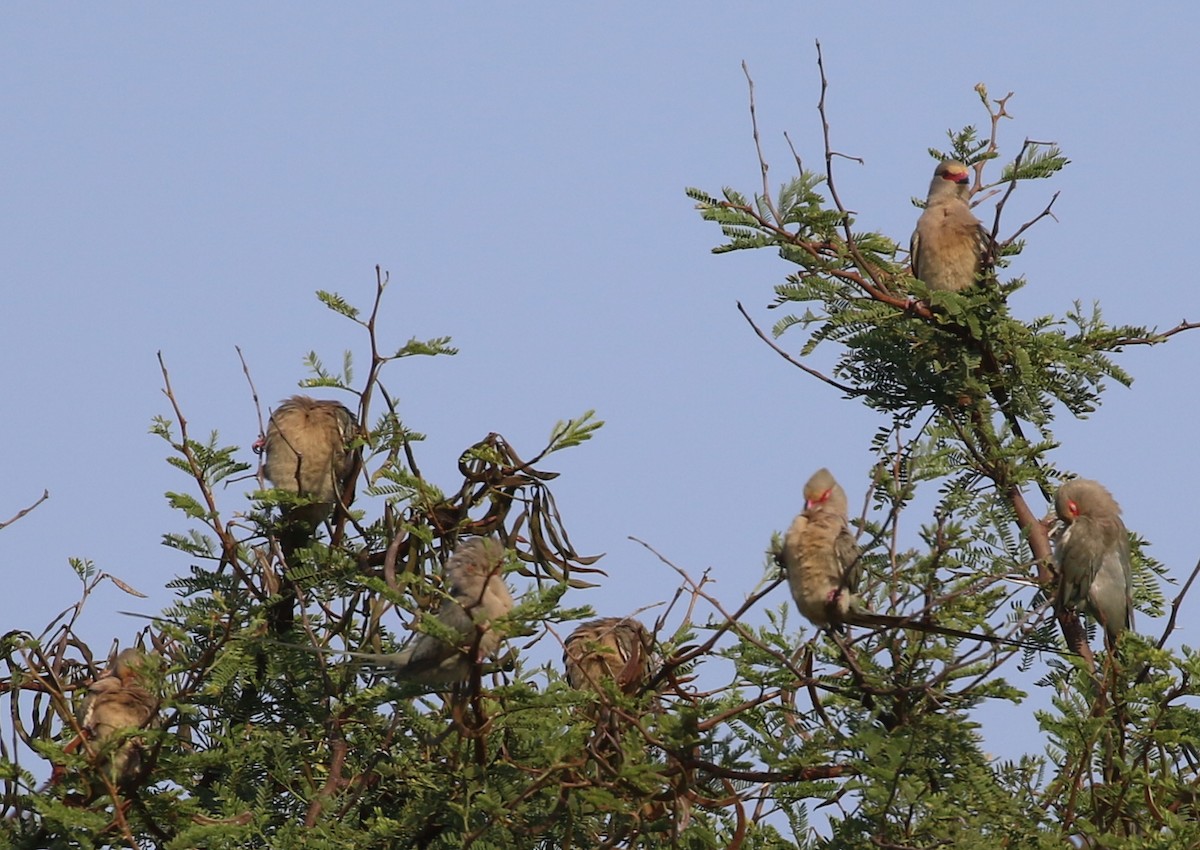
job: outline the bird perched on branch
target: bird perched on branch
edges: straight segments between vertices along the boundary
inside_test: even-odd
[[[403,680],[426,685],[448,685],[466,682],[470,677],[472,669],[486,658],[497,658],[502,636],[493,627],[493,622],[511,612],[515,602],[502,576],[506,549],[494,538],[476,537],[462,542],[446,562],[444,571],[448,586],[448,598],[444,599],[436,615],[440,625],[452,633],[452,641],[424,632],[416,634],[399,652],[391,654],[343,652],[370,667],[379,668]]]
[[[847,495],[828,470],[822,467],[804,485],[805,509],[795,519],[785,536],[780,558],[793,598],[800,613],[817,627],[840,629],[844,624],[883,628],[902,628],[995,644],[1051,651],[1058,649],[988,634],[981,634],[939,625],[926,619],[873,613],[855,594],[861,578],[860,554],[849,528]]]
[[[271,415],[263,446],[265,450],[265,475],[276,488],[293,493],[307,501],[284,507],[280,543],[286,565],[290,567],[293,553],[310,541],[320,523],[330,517],[337,505],[352,502],[353,494],[349,490],[350,480],[357,470],[357,452],[351,447],[358,425],[354,415],[341,403],[296,395],[282,402]],[[269,617],[276,633],[288,630],[294,621],[294,588],[285,580],[282,591],[284,598],[273,607]]]
[[[990,237],[969,207],[969,171],[966,164],[948,159],[938,164],[930,185],[925,208],[918,221],[910,243],[910,253],[913,275],[934,290],[960,291],[974,284],[991,261]]]
[[[1122,630],[1132,627],[1132,573],[1129,535],[1120,516],[1120,508],[1108,490],[1094,480],[1075,479],[1062,485],[1056,494],[1055,511],[1062,526],[1055,536],[1055,556],[1059,574],[1058,602],[1061,607],[1086,613],[1095,618],[1105,629],[1106,643],[1114,647]]]
[[[612,680],[623,693],[634,693],[646,684],[653,670],[654,654],[653,640],[643,624],[634,618],[609,617],[592,620],[579,625],[565,641],[563,660],[568,683],[577,690],[597,690],[603,680]]]
[[[318,524],[328,517],[338,503],[354,469],[356,459],[351,447],[358,424],[353,414],[339,402],[296,395],[282,402],[271,415],[264,442],[266,478],[276,487],[309,499],[307,504],[291,506],[286,511],[287,523],[306,528],[310,536]]]
[[[141,650],[130,647],[119,653],[110,668],[90,685],[83,707],[81,723],[82,739],[67,747],[71,751],[86,741],[90,751],[96,754],[95,767],[119,789],[126,790],[136,785],[150,768],[147,758],[143,739],[133,734],[137,730],[150,728],[156,723],[159,701],[144,685],[148,671],[148,660]],[[98,788],[92,796],[102,792]]]
[[[782,562],[791,592],[798,609],[811,623],[822,628],[841,625],[857,602],[854,596],[860,577],[858,550],[848,525],[848,502],[845,492],[827,469],[823,468],[812,475],[804,487],[805,509],[795,519],[785,535],[782,553]]]

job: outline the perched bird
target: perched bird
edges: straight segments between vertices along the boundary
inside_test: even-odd
[[[81,723],[84,738],[99,758],[95,765],[117,788],[126,789],[135,786],[149,768],[142,738],[128,735],[131,731],[151,727],[157,719],[159,701],[143,684],[147,663],[146,656],[138,648],[127,648],[118,654],[110,669],[91,684],[83,708]]]
[[[848,501],[844,491],[827,469],[821,468],[804,485],[805,509],[794,520],[784,538],[782,561],[792,595],[801,614],[818,627],[836,626],[846,621],[853,607],[860,607],[854,596],[860,577],[857,548],[848,525]]]
[[[1132,574],[1129,536],[1120,514],[1120,508],[1107,489],[1094,480],[1075,479],[1062,485],[1056,494],[1055,505],[1056,515],[1063,525],[1055,537],[1055,554],[1059,575],[1058,601],[1062,607],[1087,613],[1104,626],[1107,644],[1114,646],[1122,630],[1132,627]]]
[[[271,415],[264,442],[266,477],[275,487],[308,498],[311,503],[288,508],[286,520],[290,523],[306,527],[310,535],[320,523],[332,513],[354,470],[354,454],[350,447],[358,425],[354,416],[342,403],[329,400],[316,400],[300,394],[282,402]]]
[[[441,624],[457,636],[452,643],[430,633],[418,633],[399,652],[392,654],[344,652],[369,666],[382,669],[403,680],[428,685],[449,685],[468,681],[473,666],[487,657],[497,658],[502,637],[492,626],[493,621],[511,613],[514,601],[502,575],[506,550],[496,539],[477,536],[462,542],[446,562],[444,570],[449,590],[436,615]]]
[[[786,575],[793,598],[801,614],[818,627],[839,629],[844,624],[881,628],[900,628],[1001,645],[1058,652],[1056,648],[999,636],[972,632],[939,625],[927,618],[872,613],[856,594],[861,576],[859,551],[849,528],[847,495],[827,469],[821,468],[804,485],[805,509],[793,522],[785,536],[779,559]]]
[[[990,261],[989,236],[969,207],[968,167],[960,162],[947,159],[937,166],[930,186],[925,209],[918,221],[909,245],[913,275],[934,290],[959,291],[973,285]]]
[[[293,553],[307,544],[314,534],[318,525],[330,516],[342,497],[356,468],[356,455],[351,446],[357,427],[356,419],[346,407],[337,402],[296,395],[282,402],[271,415],[263,446],[265,450],[265,475],[275,487],[304,497],[309,502],[284,507],[280,543],[286,565],[290,567]],[[294,622],[294,587],[285,579],[282,589],[283,598],[272,607],[268,617],[276,634],[288,630]]]
[[[643,624],[636,619],[609,617],[592,620],[579,625],[565,641],[563,659],[567,680],[571,687],[580,690],[598,688],[601,681],[608,679],[614,681],[622,692],[633,693],[646,684],[653,670],[654,660],[653,640]]]
[[[621,693],[633,697],[640,697],[644,694],[658,660],[655,656],[653,638],[641,622],[633,618],[608,617],[591,620],[577,626],[564,642],[563,660],[568,684],[576,690],[594,692],[599,699],[580,707],[593,724],[586,747],[604,777],[613,776],[628,761],[644,765],[649,760],[644,738],[635,720],[625,710],[615,707],[601,683],[611,681]],[[640,815],[650,822],[672,812],[685,819],[689,809],[685,800],[677,800],[674,807],[658,798],[642,807]],[[639,702],[638,714],[657,711],[659,707],[656,694],[647,702]],[[683,784],[691,777],[679,776],[678,781]]]

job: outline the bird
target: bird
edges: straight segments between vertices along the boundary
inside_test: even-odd
[[[282,401],[271,415],[264,441],[266,478],[277,488],[309,499],[307,504],[290,506],[285,512],[288,523],[306,527],[310,536],[318,524],[331,515],[354,471],[355,457],[351,444],[358,426],[354,415],[341,403],[330,400],[317,400],[300,394]]]
[[[989,634],[982,634],[939,625],[927,618],[873,613],[856,594],[861,578],[860,553],[849,528],[847,495],[830,471],[824,467],[813,474],[804,486],[805,508],[794,520],[785,536],[779,558],[796,605],[801,614],[818,628],[840,630],[847,624],[879,628],[901,628],[994,644],[1058,652],[1056,648]]]
[[[604,617],[585,622],[576,627],[564,642],[563,660],[567,682],[574,690],[594,693],[598,698],[579,707],[593,725],[587,741],[587,750],[605,777],[616,775],[627,760],[645,766],[650,760],[635,717],[660,711],[657,693],[645,701],[639,700],[636,708],[619,708],[611,701],[605,683],[611,683],[624,696],[637,698],[645,695],[658,662],[652,636],[640,621],[631,617]],[[642,808],[641,814],[649,820],[658,819],[673,809],[657,798]],[[688,807],[685,800],[676,800],[675,812],[686,818]],[[687,781],[682,775],[676,781]]]
[[[446,561],[444,572],[449,590],[435,615],[442,625],[456,636],[451,642],[427,632],[417,633],[398,653],[385,654],[344,651],[340,653],[356,659],[363,666],[382,670],[401,680],[429,686],[455,685],[468,681],[473,668],[487,658],[497,659],[502,637],[493,626],[494,621],[510,613],[515,603],[502,575],[506,549],[493,537],[475,537],[463,541]],[[315,647],[297,647],[309,651],[322,652]]]
[[[563,659],[568,685],[577,690],[597,690],[605,680],[612,680],[623,693],[634,693],[647,683],[654,666],[654,651],[653,640],[643,624],[635,618],[604,617],[588,621],[575,628],[565,641]]]
[[[140,649],[131,647],[120,652],[108,670],[90,685],[83,706],[81,722],[82,740],[88,742],[96,758],[95,766],[118,788],[124,790],[134,787],[149,769],[143,738],[127,734],[134,730],[151,728],[157,720],[159,701],[144,685],[149,660]]]
[[[281,402],[272,414],[262,444],[265,454],[264,473],[273,486],[303,498],[303,503],[284,506],[279,540],[285,565],[290,568],[294,552],[308,544],[320,523],[330,516],[345,494],[348,503],[354,496],[346,491],[357,466],[357,453],[351,445],[359,424],[353,414],[339,402],[296,395]],[[287,631],[294,622],[294,587],[285,579],[282,583],[281,600],[273,604],[268,617],[276,634]]]
[[[1073,479],[1060,487],[1055,496],[1055,513],[1062,524],[1055,534],[1055,559],[1059,575],[1058,602],[1061,608],[1087,613],[1103,626],[1107,645],[1114,647],[1122,631],[1132,627],[1132,572],[1129,535],[1120,515],[1120,507],[1107,489],[1095,480]]]
[[[972,286],[990,262],[990,237],[969,206],[968,166],[959,161],[947,160],[938,164],[931,182],[924,211],[919,218],[910,242],[910,253],[913,275],[933,290],[957,292]]]
[[[795,604],[802,615],[819,628],[837,627],[847,620],[852,608],[862,606],[854,596],[860,579],[859,552],[848,525],[848,502],[845,492],[828,469],[822,467],[810,477],[804,487],[805,508],[793,521],[784,538],[781,560]]]

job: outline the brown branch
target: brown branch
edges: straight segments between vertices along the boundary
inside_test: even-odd
[[[1162,649],[1168,637],[1174,630],[1182,603],[1185,597],[1190,590],[1200,571],[1200,561],[1198,561],[1179,593],[1173,601],[1169,618],[1162,634],[1157,643],[1157,648]]]
[[[737,304],[737,308],[760,338],[788,362],[820,380],[852,397],[871,395],[867,391],[858,389],[842,384],[795,359],[781,348],[762,331],[748,314],[740,300]]]
[[[1051,211],[1052,207],[1061,193],[1057,190],[1052,196],[1045,208],[1038,215],[1021,225],[1014,234],[1000,244],[1000,247],[1006,247],[1013,243],[1018,237],[1044,217],[1049,217],[1057,221],[1057,219]]]
[[[326,782],[316,794],[310,804],[305,820],[305,828],[312,828],[317,822],[327,802],[342,788],[349,784],[343,775],[349,749],[349,745],[339,730],[343,719],[339,718],[334,721],[334,727],[332,731],[331,756]]]
[[[732,631],[745,640],[773,656],[801,682],[811,678],[795,668],[790,660],[765,645],[743,627],[739,621],[740,617],[782,582],[782,576],[769,583],[761,590],[748,597],[734,613],[728,613],[718,600],[701,590],[700,586],[687,573],[645,542],[631,535],[628,539],[640,544],[682,577],[696,595],[708,602],[725,620],[721,625],[714,629],[710,637],[701,644],[667,660],[648,686],[652,688],[665,679],[677,668],[699,657],[707,656],[722,636],[727,632]]]
[[[756,108],[754,92],[754,83],[749,73],[747,64],[743,59],[742,69],[748,83],[749,93],[749,107],[752,123],[753,137],[761,172],[763,192],[762,197],[768,208],[777,222],[782,223],[779,213],[772,200],[768,179],[769,166],[765,159],[760,142],[760,137],[756,117]]]
[[[198,485],[207,508],[209,519],[205,522],[216,534],[221,542],[222,551],[221,560],[222,565],[228,564],[249,591],[261,601],[265,601],[261,589],[242,568],[238,556],[239,544],[227,527],[221,525],[217,502],[189,443],[187,421],[174,394],[163,355],[160,350],[157,355],[164,384],[163,392],[169,400],[178,422],[180,433],[180,442],[171,444],[186,460],[190,473]]]
[[[9,520],[5,522],[0,522],[0,530],[19,520],[31,512],[49,498],[49,492],[47,488],[43,493],[36,501],[29,506],[21,510]]]
[[[991,101],[997,106],[995,110],[989,105],[986,87],[981,82],[975,88],[989,114],[991,127],[988,144],[984,152],[985,156],[975,164],[976,179],[972,194],[982,190],[982,172],[985,164],[999,149],[998,139],[1000,119],[1005,118],[1014,118],[1006,109],[1008,101],[1015,95],[1010,91],[1004,97]]]
[[[818,106],[818,113],[821,119],[827,183],[831,198],[841,215],[841,223],[847,247],[858,268],[866,271],[867,276],[871,279],[873,289],[881,289],[881,283],[875,267],[865,261],[858,248],[850,227],[851,213],[843,204],[835,186],[832,163],[834,158],[838,156],[863,164],[863,159],[838,152],[832,148],[830,138],[830,127],[826,110],[826,96],[828,88],[828,80],[825,72],[820,42],[816,39],[817,63],[821,84],[821,90]]]
[[[1113,349],[1129,345],[1153,345],[1158,344],[1179,333],[1200,328],[1200,322],[1190,322],[1184,319],[1177,326],[1161,333],[1155,333],[1148,337],[1141,338],[1127,337],[1120,338],[1112,344]]]

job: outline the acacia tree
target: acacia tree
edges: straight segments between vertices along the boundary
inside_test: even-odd
[[[765,625],[751,627],[747,619],[781,583],[773,555],[766,559],[763,581],[733,610],[709,593],[706,578],[681,569],[674,601],[653,625],[657,664],[639,688],[603,682],[597,692],[571,690],[556,667],[532,664],[530,646],[555,644],[575,620],[588,617],[587,586],[603,580],[602,563],[576,552],[555,505],[546,458],[588,440],[600,424],[589,414],[560,423],[531,459],[494,432],[464,450],[457,480],[441,487],[421,471],[420,412],[402,412],[384,380],[385,367],[408,356],[453,354],[448,338],[385,346],[379,318],[386,277],[365,315],[336,294],[320,293],[326,306],[358,327],[368,351],[366,376],[356,384],[349,357],[335,374],[310,354],[308,386],[340,391],[356,400],[362,465],[357,502],[284,565],[277,508],[297,498],[259,482],[249,502],[218,487],[251,470],[243,449],[197,438],[163,367],[172,412],[154,423],[188,485],[167,496],[189,525],[164,537],[189,563],[172,585],[179,598],[141,636],[160,662],[149,686],[162,701],[156,720],[105,743],[83,742],[74,708],[103,663],[74,634],[82,602],[38,633],[9,632],[2,642],[8,712],[0,742],[5,843],[30,847],[796,847],[1062,847],[1065,839],[1106,848],[1197,845],[1194,744],[1200,734],[1193,653],[1166,649],[1186,586],[1159,638],[1126,633],[1115,653],[1091,654],[1085,623],[1052,605],[1055,582],[1047,532],[1026,496],[1052,493],[1061,478],[1049,428],[1059,410],[1083,416],[1097,408],[1105,379],[1129,382],[1111,356],[1127,346],[1163,341],[1190,324],[1163,333],[1104,324],[1097,309],[1019,322],[1005,305],[1022,280],[993,281],[959,293],[931,292],[911,276],[895,239],[857,230],[836,189],[821,71],[824,169],[798,172],[773,194],[761,153],[761,193],[688,191],[705,219],[719,223],[727,240],[717,251],[769,248],[793,267],[771,306],[804,306],[759,335],[802,370],[879,413],[871,491],[855,524],[868,581],[864,599],[877,611],[908,618],[906,627],[825,632],[794,623],[786,603],[764,608]],[[398,681],[336,657],[338,650],[393,651],[409,629],[438,634],[439,564],[464,535],[494,534],[509,547],[508,579],[520,594],[514,612],[496,624],[512,649],[502,665],[475,664],[465,684],[439,692]],[[1002,267],[1034,220],[1006,230],[1001,221],[1006,199],[1024,183],[1050,177],[1067,162],[1055,146],[1029,142],[996,174],[1005,104],[979,89],[990,132],[966,128],[935,154],[972,164],[976,199],[998,195],[991,229]],[[1038,714],[1049,749],[1007,762],[986,757],[972,710],[987,701],[1021,702],[1025,696],[1006,676],[1033,669],[1051,707]],[[98,768],[109,749],[137,739],[148,768],[132,783],[116,784]],[[1160,567],[1135,546],[1138,609],[1161,614]],[[301,603],[293,633],[273,638],[268,623],[284,571]],[[915,547],[901,547],[901,524],[919,491],[933,488],[938,502]],[[836,364],[828,376],[803,361],[820,344],[839,346]],[[1008,639],[998,644],[931,631],[932,625]],[[77,562],[85,593],[106,577],[87,562]],[[49,783],[36,780],[33,759],[55,766]],[[804,334],[796,355],[774,340]],[[817,806],[828,823],[814,831],[807,818]]]

